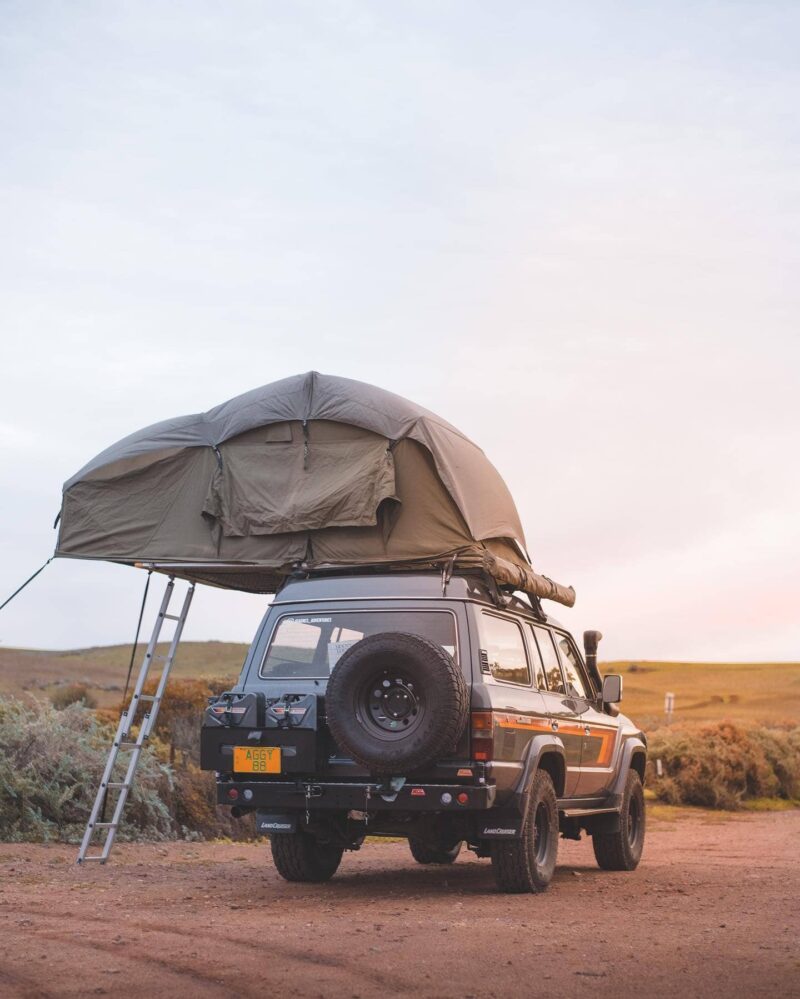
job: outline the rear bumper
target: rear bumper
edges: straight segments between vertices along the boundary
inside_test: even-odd
[[[484,811],[494,806],[496,786],[485,784],[424,784],[408,782],[395,791],[383,783],[372,781],[339,782],[302,780],[290,781],[245,781],[219,780],[217,786],[217,799],[220,804],[246,809],[267,809],[308,811],[325,810],[355,810],[367,812],[455,812]],[[466,795],[466,801],[459,801],[459,795]]]

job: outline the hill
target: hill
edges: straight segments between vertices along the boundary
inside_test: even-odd
[[[621,672],[624,677],[624,711],[646,728],[663,721],[664,696],[667,691],[676,694],[676,721],[699,721],[729,719],[767,721],[800,719],[800,663],[698,663],[637,660],[601,663],[601,672]],[[0,647],[0,694],[35,694],[48,697],[60,684],[85,682],[101,705],[117,704],[125,681],[131,649],[130,644],[68,651],[43,651]],[[182,642],[175,663],[172,676],[212,678],[235,681],[249,647],[244,643]],[[162,645],[158,651],[164,655],[168,646]],[[135,669],[145,647],[140,647]]]
[[[63,684],[79,682],[86,684],[101,706],[118,703],[124,686],[132,649],[129,644],[64,651],[49,651],[7,648],[0,647],[0,694],[37,694],[47,696]],[[171,676],[228,679],[233,682],[238,675],[248,649],[247,643],[191,642],[181,642]],[[140,644],[134,666],[135,677],[146,647]],[[168,643],[158,645],[158,654],[164,655],[168,650]]]

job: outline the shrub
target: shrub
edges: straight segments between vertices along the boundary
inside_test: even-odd
[[[779,785],[779,797],[791,800],[800,800],[800,726],[784,726],[767,729],[754,729],[751,734],[756,743],[760,745],[767,761],[774,773]]]
[[[13,698],[0,699],[0,840],[13,841],[77,840],[82,836],[110,748],[113,731],[79,701],[59,711],[48,703],[24,703]],[[124,822],[119,832],[120,838],[164,838],[174,834],[175,824],[166,803],[172,789],[172,777],[168,767],[161,763],[149,747],[141,755],[135,784],[128,799]]]
[[[255,837],[254,817],[250,815],[237,819],[232,817],[228,809],[218,805],[216,799],[216,782],[213,773],[202,770],[193,763],[187,763],[175,772],[175,790],[173,798],[173,812],[175,820],[184,836],[195,836],[199,838],[228,838],[238,840],[249,840]]]
[[[792,726],[765,728],[749,727],[727,722],[699,726],[658,729],[649,736],[648,783],[659,799],[672,804],[687,804],[715,808],[738,808],[745,799],[777,797],[792,800],[800,796],[800,727]],[[657,778],[655,770],[655,761],[661,758],[664,776]]]
[[[97,701],[89,692],[88,687],[83,683],[73,683],[59,688],[52,693],[50,698],[51,702],[56,709],[61,710],[75,703],[81,703],[88,708],[97,708]]]
[[[200,735],[203,714],[211,696],[230,688],[230,681],[173,678],[168,683],[155,725],[155,735],[166,748],[169,761],[174,768],[175,786],[171,803],[172,814],[178,827],[184,835],[194,835],[206,838],[250,839],[255,835],[253,817],[236,819],[231,816],[229,810],[218,805],[216,799],[216,781],[213,773],[199,769]],[[145,692],[154,693],[157,685],[153,682],[145,686]]]
[[[82,837],[117,726],[118,712],[88,710],[81,698],[58,711],[52,704],[0,698],[0,841],[77,841]],[[200,770],[196,760],[202,711],[211,692],[225,685],[200,681],[173,681],[167,688],[153,741],[143,750],[119,832],[119,839],[214,838],[250,839],[255,835],[252,816],[237,820],[217,804],[214,774]],[[169,756],[175,761],[175,769],[166,763]]]
[[[186,679],[171,678],[166,686],[164,698],[159,709],[154,734],[169,747],[169,761],[175,763],[179,752],[184,760],[199,764],[200,731],[203,713],[211,696],[222,692],[230,687],[230,681]],[[153,695],[157,687],[157,680],[151,680],[144,686],[144,693]]]

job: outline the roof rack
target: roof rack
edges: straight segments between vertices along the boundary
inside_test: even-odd
[[[318,563],[311,560],[301,560],[280,566],[251,562],[136,561],[135,566],[162,572],[191,581],[251,592],[276,593],[291,579],[433,571],[442,573],[443,588],[446,589],[447,579],[454,574],[480,577],[485,582],[501,606],[505,595],[519,591],[527,595],[534,610],[541,613],[540,599],[550,599],[569,607],[575,604],[575,591],[529,569],[495,554],[486,547],[476,545],[429,558],[363,563]]]
[[[287,584],[303,580],[349,577],[392,574],[410,574],[423,572],[441,573],[443,597],[446,593],[447,585],[452,576],[479,579],[497,607],[507,607],[512,600],[522,602],[518,594],[522,593],[529,603],[526,608],[542,621],[547,620],[539,597],[535,594],[522,589],[509,582],[501,583],[482,565],[462,565],[454,555],[449,558],[412,563],[400,563],[337,565],[319,565],[311,566],[304,563],[297,563],[294,569],[287,575],[276,594]]]

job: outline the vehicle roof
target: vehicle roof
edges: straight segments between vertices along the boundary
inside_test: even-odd
[[[459,600],[481,603],[498,608],[490,590],[480,577],[463,575],[453,576],[447,583],[443,593],[442,577],[439,572],[416,573],[393,572],[380,574],[317,575],[302,579],[290,579],[275,596],[273,605],[303,601],[350,599],[380,599],[407,598]],[[514,595],[506,609],[535,616],[529,603],[519,595]],[[547,614],[546,622],[559,628],[564,626]]]

